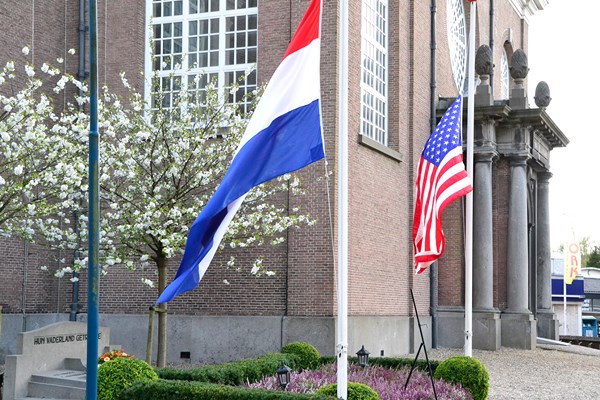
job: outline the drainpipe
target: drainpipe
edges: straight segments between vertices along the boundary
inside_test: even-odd
[[[431,127],[430,132],[434,132],[436,125],[436,50],[437,46],[436,39],[436,17],[437,9],[436,0],[431,0],[431,17],[430,60],[430,69],[431,73],[430,84],[431,118],[430,123]],[[429,267],[430,277],[430,312],[432,319],[431,340],[432,338],[432,348],[437,348],[437,278],[438,268]]]
[[[87,25],[85,23],[85,0],[79,0],[79,23],[78,27],[79,37],[79,48],[78,57],[79,61],[78,70],[78,80],[83,83],[87,76],[85,69],[85,34],[88,29]],[[73,278],[76,278],[72,284],[72,300],[69,321],[77,321],[77,315],[82,306],[79,303],[79,272],[73,272]],[[79,212],[75,211],[74,214],[75,226],[77,238],[77,245],[74,251],[74,259],[79,258],[79,249],[81,241],[81,234],[79,229],[78,220]],[[80,87],[79,92],[79,97],[83,96],[83,91]],[[81,105],[79,107],[81,111],[84,106]]]
[[[490,0],[490,7],[489,16],[490,20],[489,25],[489,46],[491,50],[493,57],[494,51],[494,0]],[[490,74],[490,87],[492,98],[494,100],[494,78],[493,67]]]

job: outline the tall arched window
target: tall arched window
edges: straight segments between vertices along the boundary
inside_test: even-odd
[[[501,99],[504,100],[509,99],[510,89],[510,80],[509,63],[508,56],[506,48],[503,48],[501,58],[500,69]]]
[[[387,102],[388,78],[388,13],[387,0],[362,0],[361,54],[361,134],[384,145],[388,143],[387,128],[388,119],[387,114],[388,106]]]
[[[466,29],[464,5],[462,0],[447,0],[447,33],[450,52],[450,59],[454,80],[459,93],[463,93],[466,71],[467,47]]]

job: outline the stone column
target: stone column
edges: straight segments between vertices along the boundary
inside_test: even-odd
[[[475,348],[487,350],[498,350],[501,345],[501,329],[498,309],[494,309],[493,302],[493,202],[492,179],[492,161],[496,154],[488,151],[475,153],[474,158],[473,229],[473,308],[475,324],[473,335]]]
[[[480,309],[489,311],[493,309],[493,247],[492,192],[492,165],[493,153],[476,153],[474,166],[473,219],[473,305],[474,309]]]
[[[528,307],[528,238],[527,215],[527,165],[528,155],[510,156],[510,167],[511,175],[509,202],[507,272],[507,307],[502,316],[502,346],[530,349],[534,349],[537,332],[534,318]]]
[[[557,317],[552,310],[551,275],[552,271],[551,264],[550,218],[549,203],[549,180],[553,175],[549,172],[542,172],[537,174],[538,180],[537,228],[537,236],[538,240],[537,245],[537,304],[538,336],[554,340],[559,340],[559,325]]]

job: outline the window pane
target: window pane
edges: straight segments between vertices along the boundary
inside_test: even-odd
[[[248,29],[254,30],[257,29],[257,18],[256,14],[254,14],[248,16]]]
[[[248,57],[247,62],[250,63],[256,63],[257,59],[256,54],[256,49],[248,49]]]
[[[199,23],[199,33],[203,35],[208,34],[208,20],[201,20],[197,23]]]
[[[229,65],[234,65],[235,63],[235,52],[231,50],[227,50],[229,51],[226,51],[226,64]]]
[[[177,1],[176,0],[175,5],[174,15],[181,16],[183,12],[183,8],[182,1]]]
[[[189,4],[189,10],[190,14],[194,14],[198,12],[198,0],[189,0],[188,6]]]

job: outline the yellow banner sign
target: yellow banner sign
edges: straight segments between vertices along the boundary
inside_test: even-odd
[[[566,284],[571,284],[574,279],[576,278],[580,271],[581,265],[581,258],[580,249],[578,244],[573,242],[574,243],[568,243],[565,248],[565,268],[564,279]]]

